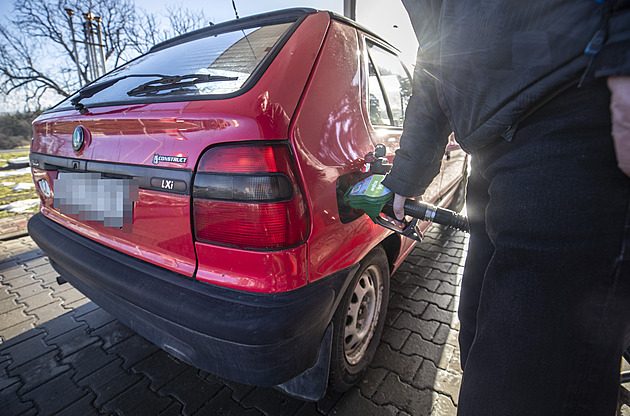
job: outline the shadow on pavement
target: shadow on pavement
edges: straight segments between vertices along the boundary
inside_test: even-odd
[[[304,402],[287,396],[272,388],[253,387],[225,380],[180,362],[130,330],[67,284],[57,285],[55,272],[28,237],[3,244],[0,253],[0,336],[0,415],[36,414],[205,415],[419,415],[455,415],[461,373],[458,356],[456,306],[458,302],[458,288],[467,242],[463,233],[434,227],[393,276],[386,324],[381,343],[366,377],[345,394],[330,393],[318,403]]]

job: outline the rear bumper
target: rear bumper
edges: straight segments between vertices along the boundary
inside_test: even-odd
[[[37,214],[29,220],[28,229],[32,238],[48,256],[53,266],[63,278],[112,315],[141,335],[183,361],[222,377],[247,384],[269,386],[281,384],[293,378],[315,363],[325,331],[348,283],[358,266],[342,270],[316,282],[286,293],[262,294],[232,290],[198,281],[113,250],[63,227],[41,215]]]

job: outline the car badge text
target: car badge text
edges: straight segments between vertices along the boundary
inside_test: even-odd
[[[153,164],[157,164],[161,162],[182,163],[186,163],[188,158],[187,157],[175,156],[168,156],[156,154],[154,154],[153,160]]]

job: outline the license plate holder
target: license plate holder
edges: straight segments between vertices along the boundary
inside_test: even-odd
[[[134,179],[125,179],[105,178],[99,173],[84,173],[60,172],[54,182],[53,190],[54,194],[53,207],[59,209],[62,214],[75,215],[82,221],[95,221],[101,223],[106,227],[121,228],[126,224],[133,224],[134,202],[139,201],[139,181]]]

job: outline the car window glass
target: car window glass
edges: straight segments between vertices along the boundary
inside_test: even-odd
[[[81,102],[87,105],[95,103],[134,101],[140,101],[144,98],[228,94],[238,91],[250,77],[254,71],[276,43],[293,23],[286,23],[235,31],[209,36],[157,50],[131,61],[97,81],[99,83],[112,79],[126,77]],[[154,76],[137,77],[142,74],[156,74],[171,77],[189,76],[179,81],[175,78],[162,78]],[[211,80],[206,76],[214,76]],[[196,78],[191,75],[203,76]]]
[[[386,95],[392,118],[391,123],[393,126],[402,127],[406,108],[412,91],[411,82],[407,72],[400,61],[397,56],[378,46],[372,43],[368,43],[368,51],[371,59],[378,72],[379,80]]]
[[[387,110],[387,105],[374,67],[371,61],[368,64],[369,72],[368,83],[368,105],[370,121],[372,125],[392,125]]]

